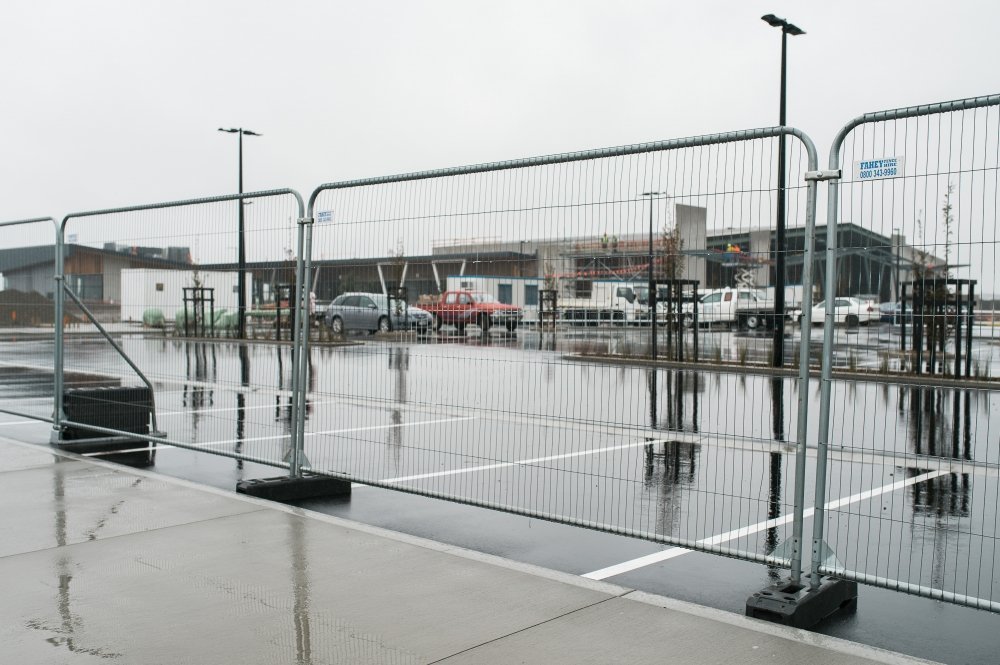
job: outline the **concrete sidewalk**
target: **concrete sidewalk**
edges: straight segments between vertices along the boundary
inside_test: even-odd
[[[530,566],[157,475],[0,438],[0,574],[3,602],[0,606],[0,663],[393,663],[564,663],[846,664],[926,662],[864,646]]]

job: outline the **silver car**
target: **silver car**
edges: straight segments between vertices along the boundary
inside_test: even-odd
[[[335,334],[341,334],[347,331],[356,330],[371,332],[389,332],[395,330],[416,330],[421,333],[426,333],[432,326],[432,316],[422,309],[409,306],[401,300],[392,300],[390,309],[390,301],[385,294],[351,292],[342,294],[333,300],[327,308],[324,317],[325,322]]]

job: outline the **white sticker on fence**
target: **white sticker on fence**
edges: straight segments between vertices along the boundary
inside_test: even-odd
[[[316,215],[316,223],[328,223],[333,221],[333,211],[318,211]]]
[[[868,160],[862,160],[854,162],[854,180],[871,180],[883,178],[899,177],[903,175],[903,170],[904,158],[901,156],[883,158]]]

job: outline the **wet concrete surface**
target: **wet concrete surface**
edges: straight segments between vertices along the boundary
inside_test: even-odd
[[[674,537],[703,538],[791,512],[792,458],[784,441],[795,437],[797,382],[764,377],[670,372],[566,362],[563,353],[622,344],[643,331],[576,331],[564,337],[529,333],[459,338],[447,335],[424,342],[369,339],[364,347],[314,349],[306,452],[313,464],[381,482],[408,477],[393,484],[528,510],[544,510]],[[996,553],[982,537],[995,517],[998,451],[989,438],[997,398],[991,391],[948,391],[848,382],[835,384],[833,432],[839,445],[832,458],[831,499],[876,490],[928,471],[930,462],[949,465],[948,473],[830,510],[829,529],[839,540],[839,555],[856,566],[882,551],[874,566],[940,587],[970,589],[986,597],[1000,598],[993,576]],[[241,353],[233,344],[198,344],[133,336],[122,342],[156,380],[159,416],[170,436],[206,446],[279,459],[288,444],[288,351],[260,345]],[[580,575],[666,549],[663,545],[369,487],[357,490],[351,501],[312,502],[312,509]],[[997,616],[863,586],[859,614],[823,624],[819,630],[950,663],[988,662]],[[740,613],[745,597],[786,572],[706,554],[685,554],[608,578],[632,586]],[[276,475],[276,469],[173,448],[158,450],[155,471],[231,490],[239,479]],[[71,346],[70,359],[80,385],[126,373],[98,342]],[[755,552],[774,551],[788,536],[788,525],[759,531],[727,544]],[[16,389],[23,408],[51,409],[42,372]],[[7,364],[44,368],[44,349],[4,346]],[[767,344],[757,337],[715,332],[708,334],[738,357],[740,344]],[[676,441],[648,459],[643,440],[666,433]],[[931,637],[943,625],[956,641]],[[892,330],[861,329],[877,340]],[[908,618],[904,629],[894,628],[901,615]],[[22,425],[0,430],[10,436]]]
[[[0,652],[5,662],[60,663],[384,663],[481,662],[588,663],[660,661],[668,651],[675,662],[813,663],[847,665],[907,660],[860,646],[683,605],[668,599],[630,593],[628,589],[522,566],[256,500],[202,488],[153,474],[58,456],[38,457],[26,468],[21,444],[0,439],[0,497],[7,506],[15,495],[30,497],[36,505],[30,529],[10,511],[0,512],[0,526],[9,550],[0,556],[5,601],[0,607]],[[43,528],[49,533],[45,543],[34,537]]]

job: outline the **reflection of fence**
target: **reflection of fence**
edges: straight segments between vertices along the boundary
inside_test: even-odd
[[[52,310],[55,388],[49,416],[36,410],[29,416],[53,421],[57,442],[67,428],[88,427],[65,419],[63,392],[86,379],[166,387],[150,401],[151,420],[164,399],[177,402],[148,434],[97,426],[96,433],[170,442],[179,447],[321,475],[745,559],[790,571],[779,592],[792,598],[829,584],[828,575],[999,611],[992,575],[1000,560],[997,543],[997,451],[989,445],[993,384],[976,363],[986,353],[965,286],[997,291],[987,258],[996,230],[995,181],[999,97],[866,116],[844,127],[824,172],[808,137],[792,128],[771,128],[321,185],[305,205],[294,191],[283,190],[70,215],[57,232]],[[62,239],[67,222],[91,224],[113,242],[139,247],[168,243],[216,254],[172,266],[178,271],[233,270],[225,251],[241,200],[250,198],[246,242],[256,290],[277,293],[277,339],[288,321],[292,345],[122,336],[93,323],[108,345],[85,348],[68,339],[62,326],[66,269],[98,271],[98,266],[65,266]],[[697,287],[712,288],[708,229],[721,228],[750,251],[721,253],[725,269],[753,266],[753,279],[770,281],[771,235],[779,188],[788,195],[789,227],[798,233],[785,258],[791,280],[802,283],[802,333],[790,369],[745,371],[754,334],[733,333],[711,364],[698,350]],[[313,253],[329,257],[322,269],[344,287],[366,271],[393,310],[417,284],[440,283],[439,273],[488,276],[468,311],[446,301],[449,331],[434,343],[404,345],[395,335],[349,349],[311,349],[308,309]],[[669,283],[669,325],[588,338],[587,363],[554,352],[580,331],[540,336],[537,348],[552,351],[527,360],[508,349],[524,331],[512,302],[538,308],[540,329],[557,313],[555,294],[526,265],[546,275],[572,274],[597,263],[627,291],[662,280],[663,273],[618,280],[628,254],[659,257],[646,267],[685,266]],[[825,310],[822,355],[812,359],[808,343],[814,291],[833,296],[885,292],[890,285],[904,322],[838,333],[835,307]],[[878,153],[906,155],[898,178],[874,181],[849,167]],[[825,254],[816,257],[814,198],[819,181],[830,182]],[[918,268],[939,281],[934,300],[923,293],[910,321],[905,314]],[[788,137],[789,186],[771,182],[778,138]],[[283,294],[289,263],[271,254],[296,232],[295,279]],[[644,303],[628,302],[635,320],[658,321],[655,294]],[[370,276],[387,261],[399,266],[390,289]],[[819,398],[811,390],[810,359],[823,361]],[[911,373],[913,366],[931,370],[955,360],[950,377]],[[685,345],[687,306],[691,307],[694,358]],[[311,223],[315,209],[337,211],[322,226]],[[583,295],[560,298],[560,307],[583,306]],[[809,487],[805,461],[815,456],[816,478]],[[171,229],[169,241],[150,235],[149,229]],[[894,337],[909,325],[914,345]],[[169,345],[185,362],[172,362],[163,351]],[[457,239],[489,237],[489,247]],[[204,230],[220,228],[230,235],[209,238]],[[940,208],[935,222],[916,213]],[[811,547],[803,530],[812,511]],[[672,358],[655,355],[664,342]],[[427,237],[454,236],[429,246]],[[943,325],[915,324],[923,316]]]

